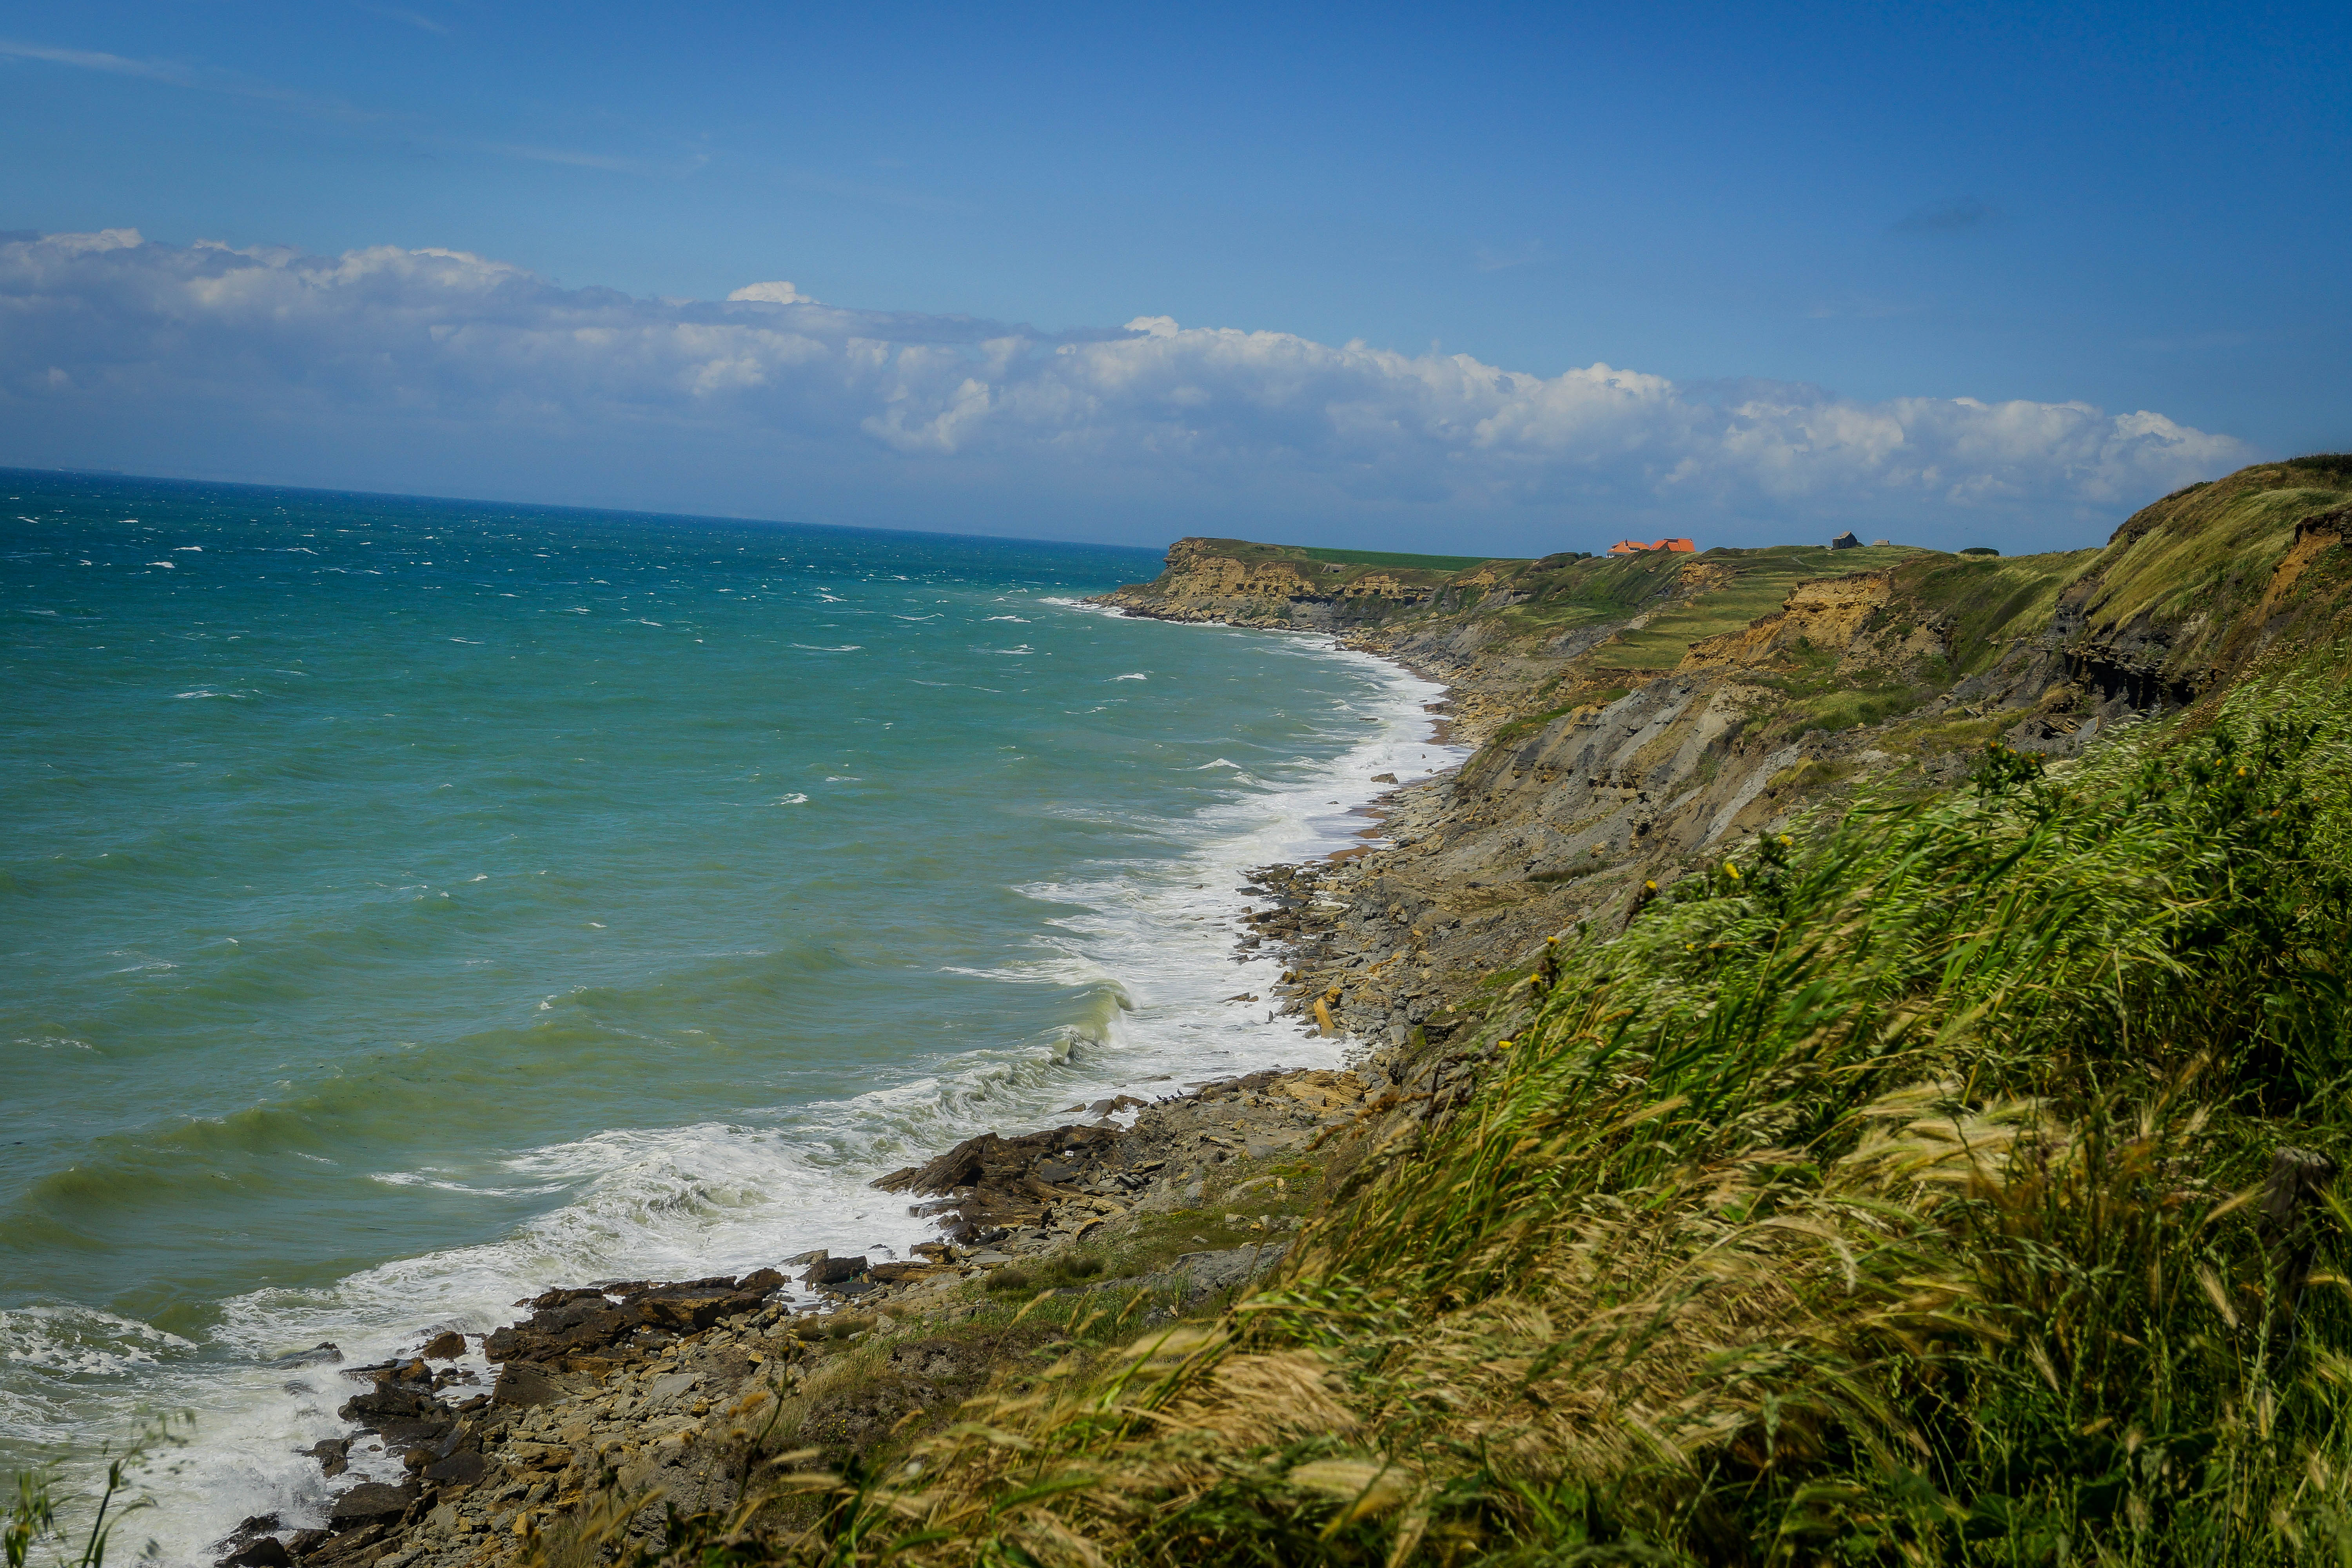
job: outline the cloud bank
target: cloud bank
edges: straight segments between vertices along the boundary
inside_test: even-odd
[[[286,482],[1151,543],[1181,532],[1241,532],[1475,552],[1582,547],[1658,526],[1725,544],[1807,540],[1848,526],[1921,542],[2046,549],[2091,542],[2138,503],[2252,459],[2245,445],[2146,411],[2111,415],[2085,404],[1915,397],[1866,404],[1790,383],[1697,386],[1601,363],[1546,377],[1435,353],[1421,355],[1142,317],[1121,328],[1061,333],[965,318],[835,308],[782,281],[748,284],[725,301],[656,300],[554,285],[525,270],[456,250],[374,247],[327,258],[202,242],[180,248],[113,230],[0,243],[0,463],[278,479]]]

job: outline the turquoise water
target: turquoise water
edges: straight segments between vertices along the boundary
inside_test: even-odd
[[[267,1363],[324,1338],[364,1358],[444,1326],[486,1329],[545,1283],[748,1268],[811,1247],[903,1249],[925,1226],[864,1182],[975,1130],[1037,1125],[1074,1100],[1336,1053],[1233,995],[1267,993],[1266,964],[1232,960],[1239,868],[1337,842],[1381,772],[1424,773],[1452,759],[1426,742],[1428,686],[1318,640],[1123,619],[1076,601],[1158,569],[1143,552],[0,471],[0,1468],[122,1436],[143,1408],[193,1408],[198,1441],[142,1526],[184,1562],[244,1513],[316,1510],[326,1492],[296,1449],[336,1430],[337,1380]]]

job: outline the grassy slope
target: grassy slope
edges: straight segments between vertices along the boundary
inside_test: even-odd
[[[2297,523],[2303,517],[2352,501],[2352,458],[2322,458],[2259,466],[2167,498],[2127,521],[2099,562],[2085,573],[2084,610],[2095,633],[2110,637],[2142,626],[2157,631],[2170,645],[2166,672],[2174,674],[2218,657],[2228,631],[2260,600],[2273,571],[2294,542]]]
[[[2102,556],[2103,552],[2087,550],[2017,557],[1981,559],[1937,558],[1908,564],[1896,573],[1896,589],[1909,605],[1943,620],[1953,648],[1954,675],[1973,675],[1990,666],[2012,640],[2037,635],[2049,626],[2061,592]]]
[[[1931,805],[1857,809],[1795,842],[1762,844],[1647,912],[1622,940],[1570,950],[1494,1014],[1483,1076],[1440,1124],[1388,1131],[1286,1279],[1210,1331],[1081,1362],[919,1448],[924,1477],[842,1504],[916,1561],[1393,1563],[1404,1556],[1500,1562],[2284,1561],[2352,1538],[2352,1307],[2323,1280],[2286,1339],[2278,1274],[2247,1194],[2283,1143],[2352,1157],[2344,955],[2352,938],[2352,700],[2334,669],[2250,686],[2206,735],[2149,731],[2060,780],[1999,754],[1973,786]]]

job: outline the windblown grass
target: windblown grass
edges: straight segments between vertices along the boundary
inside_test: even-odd
[[[674,1561],[958,1563],[2262,1563],[2352,1558],[2352,1287],[2310,1247],[2347,1218],[2330,1193],[2315,1208],[2271,1207],[2262,1186],[2282,1146],[2345,1161],[2352,1067],[2352,702],[2336,674],[2284,674],[2247,684],[2197,733],[2148,727],[2064,773],[1995,748],[1967,787],[1928,804],[1872,804],[1685,879],[1610,942],[1567,939],[1495,1015],[1487,1043],[1443,1079],[1429,1119],[1372,1125],[1347,1186],[1305,1235],[1284,1278],[1223,1317],[1090,1358],[1075,1353],[1029,1389],[978,1402],[887,1476],[778,1471],[819,1518],[780,1531],[761,1508],[673,1527]]]

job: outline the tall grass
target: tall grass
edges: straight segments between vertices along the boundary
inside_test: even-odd
[[[1680,882],[1611,942],[1570,937],[1495,1017],[1468,1099],[1427,1122],[1379,1129],[1340,1200],[1304,1235],[1284,1278],[1211,1329],[1062,1366],[1039,1393],[982,1404],[888,1479],[800,1477],[801,1493],[828,1497],[825,1529],[773,1537],[740,1514],[723,1545],[731,1560],[1042,1563],[2248,1563],[2352,1560],[2352,1295],[2329,1250],[2345,1214],[2326,1184],[2264,1188],[2273,1166],[2325,1176],[2351,1155],[2352,701],[2335,675],[2289,672],[2248,684],[2194,732],[2149,727],[2064,770],[1995,748],[1966,787],[1930,802],[1867,801],[1805,833],[1766,839]],[[719,1540],[685,1531],[672,1554],[708,1560]]]

